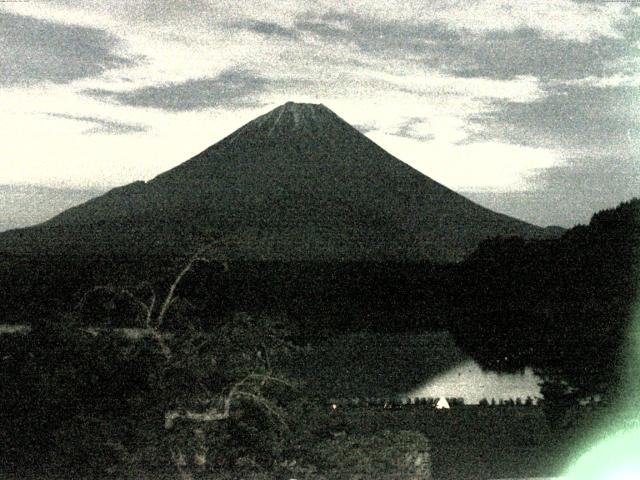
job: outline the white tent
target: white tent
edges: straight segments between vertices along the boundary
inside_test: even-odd
[[[445,397],[441,397],[436,404],[435,408],[438,409],[450,409],[450,406],[448,402]]]

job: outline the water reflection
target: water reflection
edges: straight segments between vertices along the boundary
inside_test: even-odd
[[[467,360],[450,370],[433,378],[426,384],[406,394],[410,398],[421,398],[458,397],[463,398],[466,404],[477,404],[483,399],[499,401],[501,399],[515,399],[519,398],[523,401],[528,397],[535,399],[541,397],[539,384],[540,378],[534,374],[532,370],[528,368],[521,374],[501,374],[482,370],[474,360]]]

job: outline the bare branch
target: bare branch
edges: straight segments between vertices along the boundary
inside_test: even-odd
[[[155,291],[152,291],[152,295],[149,307],[147,310],[147,314],[145,320],[145,324],[147,328],[151,328],[152,318],[152,314],[154,310],[157,298],[156,295]]]
[[[199,249],[189,260],[173,281],[156,317],[152,323],[152,315],[156,300],[155,292],[153,293],[151,306],[146,308],[147,316],[147,327],[158,344],[162,353],[167,360],[171,359],[172,353],[168,345],[165,341],[160,329],[171,306],[175,303],[178,298],[175,293],[177,288],[185,276],[193,267],[198,262],[203,262],[208,263],[212,260],[204,254],[211,251],[218,246],[225,243],[221,241]],[[226,272],[228,269],[228,265],[224,260],[222,263]]]
[[[175,421],[181,418],[198,422],[207,422],[220,421],[229,418],[232,404],[237,398],[245,398],[261,406],[269,413],[274,416],[286,427],[286,423],[284,420],[284,413],[275,403],[271,402],[261,395],[259,389],[267,382],[279,383],[290,386],[292,384],[281,378],[268,374],[261,374],[251,373],[232,385],[227,395],[222,398],[222,408],[211,408],[198,412],[183,408],[171,410],[165,413],[165,429],[169,429],[173,428]],[[257,387],[257,392],[253,392],[244,388],[252,380],[260,380],[260,384]]]
[[[196,262],[209,262],[210,260],[202,254],[208,249],[202,248],[195,253],[174,280],[170,287],[169,291],[163,303],[156,319],[156,324],[158,328],[161,325],[168,310],[172,303],[173,303],[176,289],[184,277],[192,268]]]
[[[271,371],[271,367],[269,357],[268,350],[265,344],[263,342],[261,345],[262,349],[263,354],[264,352],[264,361],[266,368],[266,370],[270,372]],[[262,381],[260,387],[261,385],[261,387],[265,385],[267,381],[267,380],[266,376]]]

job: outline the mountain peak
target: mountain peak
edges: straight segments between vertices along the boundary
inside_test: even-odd
[[[318,103],[298,102],[288,101],[275,109],[276,110],[281,108],[293,110],[300,109],[328,109],[322,103]]]
[[[292,120],[293,126],[298,127],[304,123],[314,122],[319,120],[320,118],[325,117],[329,114],[335,116],[335,114],[322,104],[302,103],[297,103],[289,101],[273,110],[267,114],[270,117],[276,117],[275,120],[276,124],[283,120]]]
[[[323,104],[306,103],[300,103],[289,101],[277,107],[263,115],[248,123],[245,127],[253,131],[256,129],[261,130],[263,134],[269,137],[279,136],[283,134],[289,136],[292,134],[304,134],[315,135],[330,127],[329,126],[337,122],[341,124],[347,124],[343,120]]]

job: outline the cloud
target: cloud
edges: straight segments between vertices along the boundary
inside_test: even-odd
[[[597,151],[606,154],[617,152],[628,154],[629,150],[637,147],[637,138],[640,131],[640,113],[637,107],[637,103],[640,96],[640,87],[623,85],[611,86],[598,86],[586,84],[560,85],[546,87],[546,95],[532,102],[518,102],[496,99],[491,101],[487,110],[471,118],[471,123],[476,132],[470,140],[480,139],[500,140],[527,146],[560,147],[568,151],[593,153]]]
[[[578,206],[591,212],[612,207],[621,201],[630,199],[640,194],[640,157],[631,155],[616,155],[614,156],[587,156],[573,157],[566,165],[554,167],[540,172],[539,181],[543,189],[554,197],[559,198],[563,197],[563,208],[576,211]]]
[[[254,107],[260,105],[260,101],[256,99],[258,95],[278,86],[279,82],[273,81],[247,70],[238,70],[228,69],[214,77],[191,79],[181,82],[170,83],[149,86],[127,91],[114,91],[102,89],[88,89],[82,92],[95,98],[110,99],[125,105],[137,107],[149,107],[174,112],[197,110],[223,106],[228,108],[239,107]]]
[[[626,15],[624,2],[602,1],[589,0],[579,3],[573,0],[549,0],[524,3],[520,0],[475,0],[462,3],[454,0],[442,9],[439,1],[432,16],[448,24],[474,32],[511,31],[525,27],[529,27],[542,32],[548,37],[575,40],[586,42],[595,37],[619,37],[619,32],[616,23]]]
[[[354,13],[330,13],[313,17],[299,18],[294,26],[302,33],[318,37],[328,42],[340,42],[353,45],[362,52],[383,57],[402,58],[420,63],[429,68],[460,77],[479,77],[506,80],[522,76],[533,76],[543,79],[576,79],[590,76],[603,77],[614,74],[631,61],[628,69],[638,66],[631,60],[638,51],[637,42],[640,38],[640,20],[637,14],[630,12],[627,20],[618,23],[620,35],[616,37],[600,35],[586,39],[565,38],[549,35],[541,29],[525,27],[479,31],[456,27],[441,20],[436,20],[420,23],[408,21],[402,22],[395,20],[373,19]]]
[[[529,181],[537,183],[537,188],[524,191],[481,191],[473,190],[460,192],[469,198],[490,208],[541,226],[554,225],[570,227],[578,223],[587,224],[594,212],[607,208],[613,208],[621,202],[638,196],[640,189],[640,161],[639,157],[578,157],[570,159],[566,164],[541,170]]]
[[[492,101],[489,110],[472,118],[474,132],[466,142],[483,141],[509,142],[533,148],[551,148],[563,153],[563,164],[539,170],[528,177],[529,184],[535,186],[526,195],[473,193],[468,196],[492,207],[499,204],[511,206],[510,214],[541,224],[543,216],[549,222],[571,227],[571,219],[586,223],[593,212],[605,208],[610,208],[637,195],[640,190],[640,113],[636,107],[640,94],[640,87],[620,84],[595,86],[591,84],[562,84],[547,88],[547,95],[533,102]]]
[[[84,202],[103,193],[103,190],[91,189],[52,188],[34,185],[6,185],[0,184],[0,210],[2,214],[0,218],[0,231],[16,228],[21,228],[42,222],[67,209]]]
[[[298,37],[298,32],[294,29],[283,26],[275,22],[270,21],[248,20],[244,20],[246,21],[231,23],[230,27],[249,31],[271,37],[281,37],[290,39],[294,39]]]
[[[429,122],[427,119],[419,117],[413,117],[404,121],[392,134],[393,135],[404,137],[426,142],[433,140],[436,138],[434,134],[429,132],[424,132],[425,126],[429,127]],[[423,128],[416,128],[421,126]]]
[[[41,82],[68,83],[78,79],[97,76],[108,70],[133,65],[135,61],[118,53],[119,40],[103,30],[49,21],[11,13],[0,10],[0,86],[26,86]]]
[[[144,132],[148,130],[148,127],[141,125],[121,122],[90,116],[79,116],[59,113],[47,112],[46,115],[53,117],[93,124],[94,127],[86,130],[82,133],[89,134],[99,134],[103,133],[110,134],[123,134],[140,132]]]
[[[301,0],[288,0],[277,2],[270,0],[254,0],[239,7],[235,0],[193,0],[189,1],[159,0],[152,2],[115,2],[118,8],[114,8],[114,2],[79,2],[71,0],[59,0],[56,5],[64,4],[66,11],[105,12],[122,22],[133,23],[185,32],[196,30],[201,32],[218,24],[230,21],[244,22],[251,21],[273,23],[280,25],[287,24],[297,16],[317,16],[327,13],[335,15],[360,15],[368,18],[371,25],[383,21],[394,21],[400,23],[424,23],[435,20],[456,29],[463,29],[472,32],[482,32],[504,30],[515,30],[527,26],[543,32],[548,36],[586,41],[592,38],[603,36],[615,37],[619,35],[616,22],[626,15],[624,2],[578,2],[571,0],[548,0],[523,4],[521,0],[477,0],[461,2],[456,0],[441,0],[437,2],[426,2],[422,0],[351,0],[347,2],[337,2],[333,0],[319,0],[312,2]],[[50,10],[54,7],[37,5],[29,7],[21,6],[20,10],[35,11]]]
[[[527,28],[523,28],[515,31],[504,31],[492,32],[465,38],[460,42],[454,42],[447,51],[454,53],[448,57],[452,60],[451,72],[458,76],[508,79],[523,75],[531,75],[544,79],[573,79],[591,76],[604,77],[612,74],[617,71],[617,62],[631,54],[632,48],[625,40],[601,37],[585,43],[574,40],[551,38],[545,36],[539,31]]]
[[[443,42],[459,35],[442,22],[434,21],[420,24],[379,19],[372,20],[368,17],[353,13],[337,13],[333,12],[317,16],[299,16],[294,27],[306,35],[314,35],[327,41],[348,43],[354,45],[364,52],[375,54],[386,55],[390,52],[402,53],[403,56],[415,57],[428,54],[430,46],[435,42]]]
[[[353,127],[363,134],[366,134],[373,131],[377,130],[379,128],[372,122],[368,123],[362,123],[352,124]]]

